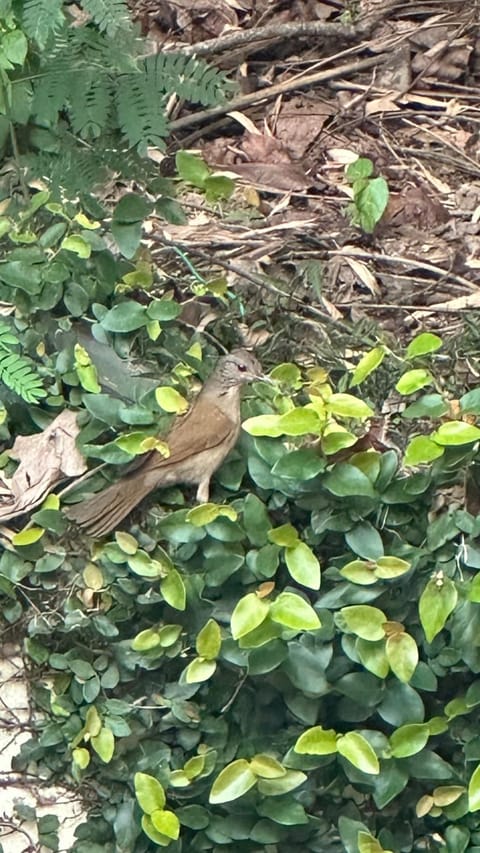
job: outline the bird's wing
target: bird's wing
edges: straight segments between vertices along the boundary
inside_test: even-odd
[[[238,431],[238,422],[232,409],[232,418],[224,411],[218,407],[207,396],[203,398],[199,397],[189,412],[184,416],[177,418],[170,432],[165,439],[171,454],[167,457],[162,457],[156,450],[152,451],[144,456],[138,470],[147,465],[151,469],[153,460],[155,460],[155,468],[173,466],[197,454],[217,447],[222,444],[228,445],[234,442]]]

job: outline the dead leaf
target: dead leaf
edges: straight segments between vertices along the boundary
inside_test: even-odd
[[[10,481],[3,477],[0,499],[0,520],[6,521],[31,510],[40,504],[53,487],[66,478],[79,476],[86,471],[87,466],[75,443],[79,430],[76,420],[76,412],[65,410],[40,434],[29,436],[18,436],[9,454],[12,459],[19,460],[19,465]]]

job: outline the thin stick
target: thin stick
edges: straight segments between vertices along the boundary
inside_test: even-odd
[[[300,76],[293,80],[288,80],[257,92],[240,96],[222,105],[185,116],[171,122],[168,129],[173,132],[211,119],[221,115],[272,99],[286,92],[311,86],[315,84],[327,81],[376,66],[389,58],[390,53],[382,53],[375,56],[350,62],[332,69],[323,70],[313,74]]]

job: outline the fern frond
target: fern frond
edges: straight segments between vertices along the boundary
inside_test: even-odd
[[[79,192],[92,191],[107,179],[108,171],[105,165],[99,157],[98,149],[86,147],[81,148],[70,140],[70,145],[63,139],[58,153],[39,152],[35,154],[31,153],[22,158],[22,163],[26,168],[28,177],[46,180],[54,188],[62,188],[67,198],[74,198]]]
[[[112,85],[111,80],[106,74],[90,71],[76,76],[72,83],[69,95],[70,104],[69,113],[73,131],[86,139],[97,138],[108,125],[112,106]]]
[[[130,146],[138,146],[139,153],[145,153],[148,145],[164,148],[164,141],[169,131],[164,107],[165,103],[165,96],[152,89],[151,83],[148,79],[146,74],[135,74],[123,75],[117,79],[116,103],[118,120],[121,129]]]
[[[180,98],[207,106],[214,106],[224,102],[227,95],[235,89],[235,84],[228,80],[225,74],[201,59],[194,57],[187,57],[182,54],[170,53],[161,53],[147,57],[142,63],[148,83],[152,91],[159,93],[177,94]]]
[[[81,5],[86,12],[90,15],[101,31],[105,31],[109,38],[115,38],[119,30],[131,28],[131,21],[128,8],[125,0],[82,0]]]
[[[35,42],[42,51],[45,48],[51,36],[60,28],[65,24],[65,17],[63,11],[63,0],[24,0],[22,12],[22,26],[26,35]]]
[[[45,397],[47,393],[42,385],[42,379],[33,369],[33,365],[26,358],[11,350],[12,346],[18,345],[19,340],[11,331],[9,326],[1,321],[0,326],[0,381],[17,394],[28,403],[37,403],[39,399]]]

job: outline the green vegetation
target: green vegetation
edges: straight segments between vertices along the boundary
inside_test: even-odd
[[[78,830],[74,853],[149,853],[154,850],[271,853],[373,853],[444,849],[446,853],[480,853],[480,746],[477,717],[480,700],[480,565],[477,474],[480,392],[444,383],[443,339],[425,332],[400,351],[383,339],[330,377],[320,365],[276,364],[267,349],[261,357],[274,383],[253,385],[244,396],[244,429],[238,446],[214,479],[211,503],[192,508],[188,490],[164,489],[107,541],[91,542],[67,527],[58,495],[50,495],[13,531],[3,527],[0,566],[3,628],[22,643],[36,713],[36,729],[15,760],[15,769],[69,782],[84,796],[90,816]],[[3,144],[11,150],[22,179],[21,192],[1,183],[0,340],[0,437],[7,448],[17,436],[41,433],[64,409],[78,411],[78,447],[91,466],[107,463],[61,496],[64,504],[97,490],[126,463],[162,442],[157,438],[211,369],[216,351],[209,338],[181,321],[183,302],[206,292],[235,319],[238,308],[226,280],[205,281],[190,267],[180,288],[156,268],[142,240],[145,219],[154,216],[173,223],[185,221],[177,186],[196,187],[211,206],[230,197],[234,185],[187,151],[177,154],[178,181],[149,180],[149,193],[128,192],[111,208],[86,191],[114,140],[115,163],[142,167],[141,153],[168,133],[164,115],[142,112],[142,96],[154,77],[164,95],[174,90],[173,57],[141,60],[123,3],[83,2],[93,20],[77,28],[67,27],[63,3],[37,0],[20,5],[2,3]],[[360,226],[370,231],[382,214],[387,197],[367,172],[351,176]],[[207,103],[229,89],[222,77],[191,60],[182,72],[189,88],[180,95]],[[407,405],[394,419],[396,444],[371,420],[394,390]],[[47,849],[58,849],[56,817],[38,819],[40,836]],[[66,166],[73,156],[82,194],[73,202]],[[6,481],[17,467],[5,449],[0,458]],[[36,192],[27,187],[35,172],[52,178]],[[18,806],[19,820],[35,817],[31,807]],[[62,89],[67,54],[70,62],[67,89]]]

